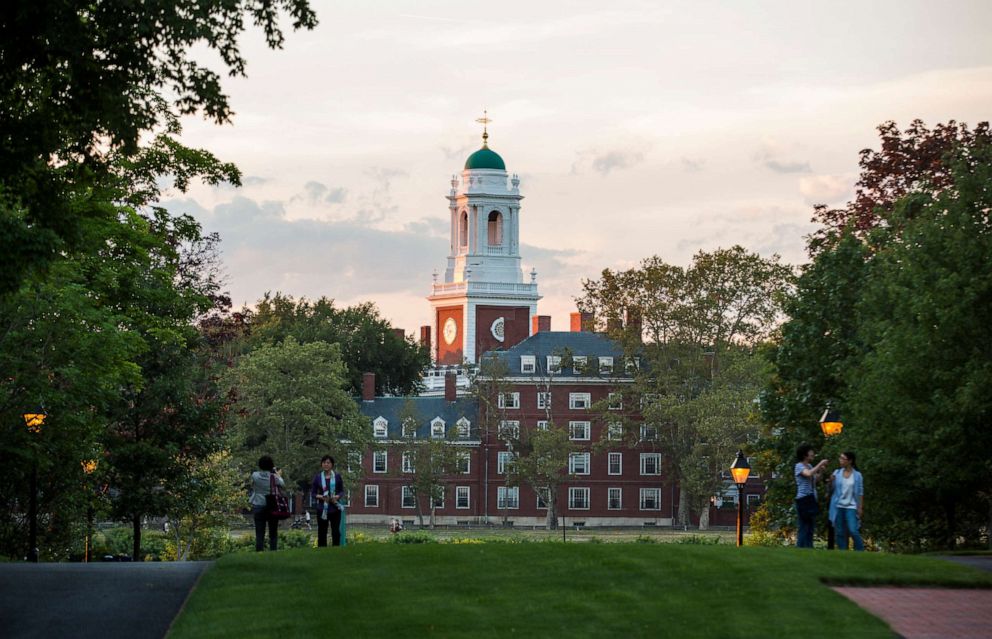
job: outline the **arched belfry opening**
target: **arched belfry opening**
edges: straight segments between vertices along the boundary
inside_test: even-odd
[[[468,230],[468,215],[467,211],[462,211],[459,220],[459,246],[463,249],[467,248],[469,235]]]
[[[498,211],[494,210],[489,213],[488,220],[488,246],[501,246],[503,242],[503,215]]]

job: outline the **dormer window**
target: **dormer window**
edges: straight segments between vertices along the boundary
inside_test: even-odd
[[[549,355],[547,358],[547,368],[548,372],[553,374],[557,374],[561,372],[561,357],[557,356]]]
[[[404,438],[416,438],[416,434],[417,426],[416,420],[409,418],[403,421],[402,433]]]
[[[521,373],[528,374],[532,374],[536,372],[536,357],[532,355],[522,355],[521,358]]]
[[[382,439],[386,438],[388,433],[388,421],[384,417],[380,416],[373,421],[373,437]]]
[[[613,373],[614,361],[614,357],[599,357],[599,371],[600,375],[610,375]]]
[[[445,423],[440,417],[436,417],[431,423],[431,437],[434,439],[443,439],[445,435]]]
[[[458,436],[462,439],[468,439],[471,434],[471,426],[470,422],[467,418],[463,417],[456,422]]]
[[[573,364],[573,374],[580,375],[586,372],[588,361],[586,356],[573,356],[572,360]]]

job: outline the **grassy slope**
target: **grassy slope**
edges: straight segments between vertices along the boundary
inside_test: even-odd
[[[509,545],[410,545],[362,544],[324,551],[298,550],[273,553],[228,555],[203,577],[169,639],[188,637],[327,636],[363,637],[470,636],[474,637],[643,636],[696,637],[893,637],[886,625],[822,585],[821,578],[845,582],[920,583],[992,587],[992,576],[933,558],[721,546],[610,544],[533,544]]]

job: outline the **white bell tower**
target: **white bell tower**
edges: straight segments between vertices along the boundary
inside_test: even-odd
[[[523,280],[519,242],[521,201],[518,177],[508,175],[502,158],[488,147],[487,125],[491,120],[485,116],[478,120],[484,127],[482,148],[470,155],[460,176],[453,176],[448,196],[450,217],[450,246],[443,282],[434,282],[429,300],[434,312],[435,343],[432,351],[438,364],[476,363],[484,351],[507,348],[530,336],[530,317],[537,314],[538,293],[535,272],[531,271],[528,283]]]

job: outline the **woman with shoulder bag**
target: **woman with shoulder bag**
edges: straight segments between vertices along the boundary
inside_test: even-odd
[[[814,447],[805,444],[798,447],[796,454],[796,463],[794,467],[794,474],[797,486],[797,491],[795,500],[798,519],[798,529],[796,547],[801,548],[812,548],[816,517],[819,511],[815,482],[828,462],[825,458],[815,466],[810,465],[815,457]]]
[[[275,468],[272,458],[266,455],[261,457],[258,461],[259,470],[252,473],[250,478],[252,491],[250,500],[255,527],[255,533],[256,539],[255,550],[260,553],[264,548],[265,530],[268,526],[269,536],[269,547],[271,551],[277,550],[278,528],[278,519],[272,516],[270,508],[267,503],[267,498],[272,492],[272,484],[281,488],[285,486],[279,470]]]

